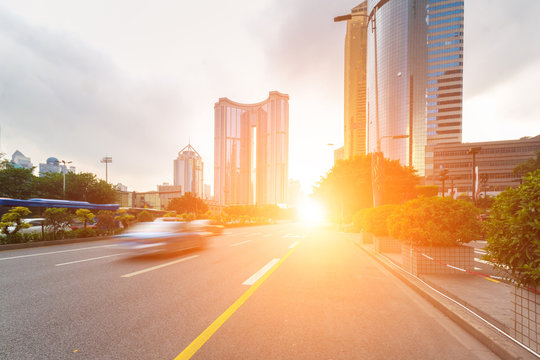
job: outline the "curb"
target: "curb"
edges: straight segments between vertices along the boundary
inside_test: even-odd
[[[102,237],[76,238],[66,239],[46,241],[34,242],[22,243],[12,244],[0,245],[0,252],[3,251],[21,249],[30,248],[51,246],[56,245],[69,244],[89,242],[102,240],[106,240],[110,239],[110,236],[106,236]]]
[[[495,326],[491,327],[486,324],[487,320],[482,321],[480,317],[476,317],[463,306],[460,306],[442,295],[421,280],[408,273],[384,257],[365,248],[357,240],[353,240],[354,244],[368,255],[401,280],[454,322],[474,337],[494,353],[502,359],[509,360],[537,359],[534,355],[494,329]]]

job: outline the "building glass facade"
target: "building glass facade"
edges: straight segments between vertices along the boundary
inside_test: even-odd
[[[428,74],[426,99],[427,103],[427,141],[429,157],[433,156],[431,146],[446,143],[462,143],[462,98],[463,76],[463,37],[464,15],[464,1],[448,0],[427,0],[427,6],[428,36],[427,40],[428,48]]]
[[[215,105],[215,135],[214,198],[220,204],[225,205],[236,204],[240,205],[251,204],[285,204],[287,197],[288,165],[288,95],[273,91],[265,101],[255,104],[242,104],[234,102],[226,98],[220,98]]]
[[[367,12],[369,17],[367,40],[367,152],[382,152],[385,157],[399,161],[404,165],[411,165],[417,170],[419,175],[424,175],[425,167],[426,121],[427,50],[426,38],[428,30],[426,25],[427,11],[427,0],[368,0]]]
[[[366,66],[367,44],[367,2],[365,1],[351,10],[351,16],[347,23],[347,31],[345,41],[344,108],[344,158],[350,158],[356,155],[366,155]]]

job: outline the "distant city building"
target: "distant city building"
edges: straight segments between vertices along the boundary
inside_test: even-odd
[[[301,185],[299,181],[297,180],[290,179],[289,181],[288,190],[288,194],[287,203],[288,207],[295,208],[299,208],[297,207],[301,204],[304,199],[304,194],[301,189]]]
[[[73,166],[69,166],[69,167],[62,165],[60,161],[56,158],[55,157],[51,157],[46,160],[46,163],[40,163],[39,165],[39,169],[40,177],[44,176],[44,174],[49,173],[54,173],[71,172],[75,172],[76,168]]]
[[[434,157],[426,160],[432,161],[431,166],[426,171],[426,185],[441,185],[440,174],[443,169],[448,170],[448,178],[445,182],[445,192],[453,187],[457,194],[472,194],[472,156],[468,149],[480,147],[480,151],[476,155],[476,165],[478,169],[478,191],[494,195],[510,187],[517,187],[520,183],[521,176],[514,174],[513,169],[519,164],[535,156],[535,152],[540,150],[540,135],[533,137],[527,137],[516,140],[510,140],[438,145],[433,147]]]
[[[157,188],[159,194],[161,209],[166,210],[171,199],[176,198],[182,197],[183,193],[182,192],[182,187],[179,185],[171,185],[168,183],[163,183],[162,185],[158,185]]]
[[[337,148],[339,149],[334,150],[334,163],[335,163],[339,160],[344,160],[345,158],[345,154],[344,147]],[[354,154],[357,155],[359,154]]]
[[[12,154],[11,164],[16,167],[19,167],[27,169],[32,169],[33,165],[30,158],[25,156],[18,150],[17,150]]]
[[[207,184],[204,184],[204,198],[205,200],[209,200],[212,199],[211,190],[211,185]]]
[[[174,186],[181,186],[183,193],[189,192],[201,198],[203,197],[203,169],[204,165],[201,157],[197,151],[189,144],[178,153],[178,158],[174,162]]]
[[[368,0],[367,11],[369,17],[367,41],[367,148],[370,153],[381,151],[385,157],[395,160],[399,160],[401,164],[413,166],[423,177],[425,166],[426,125],[426,93],[428,65],[427,50],[428,28],[426,22],[428,0]],[[446,36],[447,31],[441,31],[432,36]]]
[[[115,185],[115,189],[118,191],[125,192],[127,192],[127,186],[122,184],[123,183],[117,183],[119,184]]]
[[[289,96],[272,90],[267,99],[259,103],[253,104],[243,104],[232,101],[227,98],[220,98],[214,107],[215,112],[214,175],[214,198],[220,205],[239,204],[284,204],[287,199],[288,171]]]
[[[343,158],[347,159],[357,155],[366,155],[366,64],[368,23],[367,18],[367,1],[363,1],[362,3],[351,10],[351,14],[336,18],[336,21],[347,20],[347,29],[345,41],[345,71],[344,78],[345,82],[344,93],[344,151]]]

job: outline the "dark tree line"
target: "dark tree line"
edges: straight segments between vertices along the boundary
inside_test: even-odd
[[[0,164],[0,197],[5,197],[19,199],[39,198],[58,199],[64,199],[63,190],[63,177],[62,173],[47,173],[42,177],[35,176],[32,169],[16,168],[4,160]],[[97,178],[96,175],[89,173],[75,173],[69,172],[65,174],[66,190],[65,200],[86,201],[93,203],[112,203],[116,202],[116,193],[112,185],[107,183],[103,180]]]

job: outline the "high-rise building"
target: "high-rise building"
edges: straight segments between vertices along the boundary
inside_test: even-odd
[[[181,186],[182,193],[189,192],[201,198],[203,197],[203,169],[204,165],[201,157],[197,151],[189,144],[178,153],[178,158],[174,160],[173,164],[174,170],[173,179],[174,177],[174,186]]]
[[[344,159],[350,158],[356,155],[366,155],[366,64],[368,23],[367,18],[367,1],[363,1],[360,5],[354,7],[349,15],[342,16],[335,18],[335,21],[347,20],[347,28],[345,41],[344,104]]]
[[[428,57],[427,104],[427,145],[434,145],[448,143],[462,143],[462,98],[463,76],[463,37],[464,15],[464,1],[434,0],[428,0],[427,5],[428,37],[427,35]]]
[[[69,168],[65,165],[61,165],[61,163],[58,159],[54,157],[51,157],[46,160],[46,163],[40,163],[39,166],[39,171],[40,177],[44,176],[47,173],[54,173],[71,172],[75,172],[76,168],[73,166],[69,166]]]
[[[399,160],[401,164],[413,166],[421,176],[425,173],[426,122],[427,49],[427,39],[428,31],[426,21],[428,0],[368,0],[367,6],[368,20],[367,49],[367,114],[368,122],[367,147],[369,152],[382,152],[385,157],[395,160]]]
[[[15,167],[19,167],[27,169],[31,169],[33,166],[32,162],[31,164],[31,159],[22,154],[19,150],[17,150],[12,154],[11,165],[12,163]]]
[[[289,119],[288,95],[272,90],[266,100],[255,104],[243,104],[232,101],[226,98],[220,98],[214,107],[215,113],[214,199],[221,205],[240,204],[285,204],[287,199],[288,171],[288,141]]]

